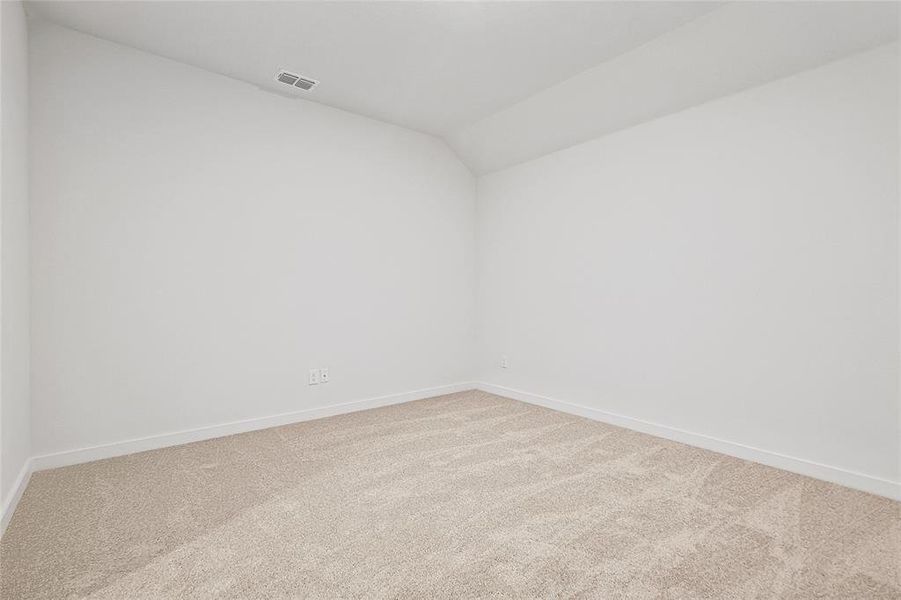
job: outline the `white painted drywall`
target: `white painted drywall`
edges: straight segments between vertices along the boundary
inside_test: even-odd
[[[310,100],[437,135],[478,119],[554,83],[637,46],[719,6],[716,2],[296,2],[29,2],[29,13],[66,27],[283,93],[287,90],[273,80],[278,67],[322,81]],[[856,39],[856,27],[850,22],[842,33]]]
[[[0,353],[0,510],[5,509],[11,501],[15,486],[30,456],[29,355],[29,254],[28,154],[28,55],[26,19],[22,4],[18,1],[0,2],[0,116],[0,235]]]
[[[35,23],[31,31],[31,139],[35,160],[32,170],[33,425],[35,455],[312,408],[472,379],[475,180],[441,140],[309,102],[276,96],[247,84],[44,23]],[[308,369],[328,366],[332,379],[327,385],[307,386]]]
[[[245,84],[49,25],[36,23],[32,31],[32,141],[35,163],[32,170],[33,404],[34,454],[41,455],[296,411],[325,409],[344,402],[468,381],[478,301],[478,372],[488,382],[883,479],[898,480],[898,49],[896,44],[638,126],[480,179],[476,212],[473,178],[437,139],[310,103],[271,96]],[[328,365],[333,380],[326,386],[306,386],[307,369]],[[501,354],[509,357],[509,369],[497,367]],[[473,297],[476,254],[480,273]]]
[[[628,129],[479,179],[478,280],[479,371],[483,381],[888,480],[899,481],[898,218],[898,45],[890,45]],[[499,368],[500,356],[508,356],[509,368]]]
[[[566,2],[544,1],[518,2],[94,2],[29,2],[29,13],[70,28],[278,91],[273,75],[277,65],[322,81],[311,100],[446,137],[466,163],[479,173],[490,172],[757,85],[898,39],[899,6],[896,2],[854,0],[834,2]]]
[[[898,39],[899,5],[893,2],[731,2],[640,46],[552,86],[465,127],[457,128],[447,137],[451,145],[477,173],[487,173],[530,160],[567,147],[827,63]]]

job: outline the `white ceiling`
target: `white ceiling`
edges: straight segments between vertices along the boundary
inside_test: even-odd
[[[590,2],[543,1],[531,2],[350,2],[82,1],[28,2],[28,13],[83,32],[242,80],[256,85],[444,137],[474,171],[482,174],[622,128],[832,60],[898,38],[898,7],[897,3],[843,2],[832,3]],[[322,81],[311,93],[295,92],[272,79],[280,67]]]
[[[305,98],[440,136],[643,43],[715,7],[705,3],[550,2],[159,2],[62,1],[29,3],[29,13],[96,36],[183,62],[277,91],[290,90],[272,81],[280,67],[320,80],[321,84]]]
[[[600,64],[448,135],[448,142],[476,173],[486,173],[529,160],[591,139],[781,78],[887,43],[898,38],[899,3],[893,2],[733,2],[631,51]]]

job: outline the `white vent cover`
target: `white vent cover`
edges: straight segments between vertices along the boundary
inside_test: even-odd
[[[280,70],[275,79],[279,82],[292,87],[305,91],[311,91],[319,82],[310,78],[304,77],[284,70]]]

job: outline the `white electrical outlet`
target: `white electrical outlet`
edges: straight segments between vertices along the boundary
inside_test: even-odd
[[[508,360],[506,355],[503,355],[500,360],[500,367],[505,369],[508,368]]]
[[[320,369],[310,369],[309,374],[309,385],[316,385],[320,383],[321,377],[321,373]]]
[[[320,382],[324,384],[329,382],[329,372],[328,368],[321,368],[320,371]]]

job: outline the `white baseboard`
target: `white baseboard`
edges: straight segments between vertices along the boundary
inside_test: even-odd
[[[727,455],[751,461],[893,499],[901,500],[901,483],[777,453],[749,446],[621,415],[480,381],[475,388],[490,393],[603,422]]]
[[[23,465],[10,493],[0,508],[0,537],[4,533],[11,519],[29,481],[32,471],[32,463],[30,459]]]
[[[5,529],[26,486],[32,472],[71,465],[246,432],[428,398],[441,395],[475,389],[580,416],[774,467],[890,498],[901,500],[901,483],[888,480],[679,429],[484,382],[453,384],[264,417],[239,421],[33,457],[23,468],[0,517],[0,534]]]
[[[396,404],[474,389],[474,383],[460,383],[337,404],[270,416],[239,421],[135,439],[33,457],[31,461],[33,470],[38,471],[88,462],[108,458],[247,432]]]

